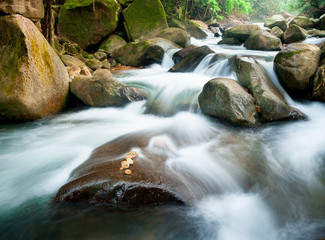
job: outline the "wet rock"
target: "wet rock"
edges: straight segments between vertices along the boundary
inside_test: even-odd
[[[325,36],[325,31],[320,30],[316,29],[312,29],[314,30],[309,30],[307,31],[308,35],[311,35],[311,37],[315,37],[324,38]]]
[[[131,41],[141,41],[149,39],[156,37],[159,32],[164,29],[168,28],[167,20],[163,6],[159,0],[134,0],[127,8],[123,10],[123,14],[128,32],[131,37]]]
[[[67,0],[60,10],[58,25],[60,34],[73,42],[76,42],[80,47],[84,49],[91,45],[97,44],[106,36],[114,32],[117,26],[121,10],[121,6],[114,0],[83,1]]]
[[[169,28],[161,31],[157,36],[158,37],[170,40],[171,41],[182,47],[186,47],[190,45],[190,39],[186,32],[182,29],[178,28]]]
[[[299,26],[300,27],[305,29],[309,29],[314,27],[314,24],[312,20],[304,16],[298,16],[294,18],[290,23],[290,25],[294,24]]]
[[[100,69],[93,73],[93,76],[89,77],[83,77],[83,76],[73,79],[70,85],[71,92],[87,105],[95,107],[116,106],[121,106],[133,101],[137,101],[142,100],[146,98],[146,94],[141,90],[137,88],[127,86],[117,81],[109,71],[105,69]]]
[[[307,35],[308,35],[306,30],[294,24],[291,24],[288,29],[284,32],[284,42],[288,44],[291,43],[297,42],[306,39]]]
[[[99,48],[107,54],[113,54],[114,51],[119,48],[123,46],[127,43],[123,38],[117,35],[112,35],[102,43]]]
[[[314,100],[321,101],[325,102],[325,65],[321,65],[317,70],[315,75],[312,80],[312,88],[311,99]]]
[[[256,100],[256,104],[259,108],[260,115],[263,122],[267,122],[285,119],[292,117],[294,111],[290,107],[285,100],[283,95],[268,76],[258,64],[254,59],[248,58],[242,57],[244,58],[237,58],[235,61],[233,66],[237,76],[239,82],[243,87],[248,89],[255,99]]]
[[[0,17],[0,48],[1,52],[0,61],[0,119],[8,121],[28,121],[38,119],[61,111],[65,106],[69,89],[69,77],[64,65],[53,49],[48,43],[33,23],[29,20],[20,15],[9,15]]]
[[[206,46],[201,46],[203,47],[199,47],[195,48],[188,53],[185,58],[184,58],[170,69],[169,71],[172,72],[192,72],[199,64],[205,56],[211,53],[214,53],[210,48]]]
[[[255,126],[259,124],[258,114],[252,99],[242,86],[240,86],[236,81],[232,79],[222,78],[216,78],[211,80],[205,84],[201,93],[199,96],[199,104],[201,109],[203,113],[226,121],[237,125],[244,126]]]
[[[189,46],[178,51],[174,54],[172,58],[175,64],[177,64],[179,62],[189,54],[193,49],[197,48],[196,46],[192,45]]]
[[[223,35],[222,38],[236,38],[242,43],[244,43],[250,36],[252,34],[255,32],[260,30],[260,27],[256,25],[252,25],[244,24],[242,25],[238,25],[226,30]]]
[[[281,50],[282,45],[281,40],[270,33],[266,31],[260,30],[252,34],[245,42],[244,46],[248,49],[256,50],[273,51]]]
[[[2,0],[0,3],[0,12],[3,12],[9,14],[18,14],[22,15],[27,18],[34,19],[42,19],[44,16],[44,12],[43,1],[41,0]]]
[[[284,33],[278,26],[276,26],[272,28],[270,33],[277,37],[277,38],[282,39],[283,39]]]
[[[218,45],[222,44],[231,45],[241,45],[242,43],[236,38],[226,38],[222,39],[222,40],[218,42]]]
[[[282,31],[286,31],[287,27],[287,23],[285,19],[282,15],[274,15],[272,16],[266,20],[265,24],[264,25],[264,26],[269,28],[271,29],[276,26],[278,26]]]
[[[173,17],[169,23],[169,26],[175,28],[179,28],[185,30],[191,37],[199,39],[203,39],[207,38],[208,34],[201,29],[198,25],[188,20],[185,21],[179,18],[175,17]]]
[[[301,97],[305,96],[308,91],[309,81],[310,77],[316,72],[320,59],[321,51],[317,46],[311,44],[295,43],[289,45],[284,49],[279,52],[276,56],[274,60],[274,66],[280,82],[289,93],[291,96]]]

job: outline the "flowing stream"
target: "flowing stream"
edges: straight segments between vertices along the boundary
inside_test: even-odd
[[[274,72],[272,61],[277,52],[250,51],[245,48],[215,45],[220,39],[213,38],[203,41],[191,39],[196,46],[207,45],[217,52],[229,56],[209,65],[212,55],[208,55],[193,73],[167,73],[173,63],[170,56],[176,51],[167,52],[162,65],[155,64],[145,69],[121,72],[117,77],[121,82],[144,89],[149,96],[148,100],[132,103],[122,108],[83,108],[71,110],[35,122],[20,124],[0,124],[0,239],[146,239],[240,240],[281,239],[289,240],[325,238],[325,104],[306,101],[298,102],[291,99],[282,89]],[[127,210],[110,209],[99,207],[86,207],[75,204],[59,206],[52,202],[56,192],[67,180],[71,171],[87,159],[94,148],[132,131],[151,130],[171,131],[186,142],[186,147],[177,148],[169,137],[163,134],[158,137],[167,142],[171,153],[166,163],[173,173],[183,182],[194,199],[192,203],[186,206],[168,205]],[[206,82],[215,77],[235,77],[228,59],[235,54],[257,57],[260,64],[284,94],[289,104],[308,115],[308,121],[286,121],[265,124],[257,129],[245,129],[234,127],[201,114],[196,100]]]

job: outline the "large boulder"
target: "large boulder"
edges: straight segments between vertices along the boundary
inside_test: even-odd
[[[186,47],[190,45],[190,38],[184,30],[179,28],[168,28],[163,30],[156,36],[158,37],[167,39],[177,44],[182,47]]]
[[[165,13],[163,6],[159,0],[134,0],[134,2],[130,4],[127,8],[123,10],[123,14],[128,32],[130,36],[132,41],[138,41],[145,40],[156,37],[159,32],[164,29],[168,27],[167,21]]]
[[[319,22],[317,28],[321,30],[325,30],[325,14],[324,14],[319,18]]]
[[[185,21],[179,18],[175,17],[172,17],[169,23],[170,28],[171,27],[176,28],[180,28],[184,30],[192,37],[198,39],[203,39],[207,38],[208,34],[198,26],[199,25],[192,22],[193,21],[187,20]]]
[[[170,49],[175,48],[179,48],[181,47],[172,42],[166,39],[160,38],[155,38],[136,43],[137,42],[131,42],[121,47],[115,51],[113,55],[117,60],[119,62],[124,65],[134,66],[147,65],[154,63],[161,63],[165,52],[166,52]]]
[[[172,67],[169,71],[172,72],[191,72],[195,70],[195,69],[203,59],[206,56],[211,53],[215,53],[208,47],[206,46],[203,46],[195,48],[188,53],[182,60]]]
[[[20,15],[0,16],[0,49],[1,53],[0,62],[0,119],[11,120],[25,121],[38,119],[58,112],[64,108],[68,93],[69,87],[69,77],[64,65],[54,51],[34,24],[29,20]]]
[[[121,10],[121,6],[114,0],[98,0],[94,1],[90,0],[77,1],[73,0],[67,0],[60,10],[58,26],[60,34],[71,41],[77,43],[80,47],[84,49],[90,46],[98,43],[106,36],[114,32],[117,26]]]
[[[211,80],[205,84],[201,93],[199,96],[199,104],[201,109],[203,113],[226,121],[237,125],[244,126],[254,126],[258,125],[259,121],[258,114],[252,99],[242,86],[240,86],[236,81],[232,79],[222,78],[216,78]]]
[[[288,29],[284,32],[284,42],[288,44],[291,43],[297,42],[306,39],[306,38],[308,34],[306,30],[298,26],[299,25],[291,24]]]
[[[248,58],[242,57],[244,58],[236,58],[233,67],[236,74],[239,82],[243,87],[248,89],[255,99],[263,122],[267,122],[279,120],[288,118],[292,116],[292,110],[285,100],[283,95],[268,76],[258,64],[254,59]]]
[[[260,30],[260,27],[257,25],[253,25],[245,24],[243,25],[238,25],[226,30],[222,36],[222,38],[237,38],[240,42],[244,43],[250,36],[252,34],[255,32]]]
[[[123,46],[127,43],[122,37],[112,34],[114,35],[109,36],[109,38],[108,38],[100,45],[99,49],[103,50],[106,54],[113,54],[113,52]]]
[[[275,69],[281,83],[290,94],[294,96],[304,96],[308,90],[309,82],[310,77],[316,72],[320,59],[321,54],[321,50],[316,46],[311,44],[295,43],[289,45],[284,49],[279,52],[274,59],[274,63]]]
[[[281,50],[282,44],[280,39],[272,34],[268,32],[263,30],[259,30],[252,34],[245,42],[244,46],[248,49],[256,50],[273,51]]]
[[[264,26],[269,28],[271,29],[276,26],[278,26],[282,31],[286,31],[287,27],[287,23],[285,19],[282,15],[274,15],[272,16],[266,20]]]
[[[172,58],[175,64],[176,64],[186,57],[190,52],[196,48],[197,48],[196,46],[192,45],[189,46],[184,48],[180,50],[175,53],[174,53]]]
[[[101,69],[94,72],[93,76],[81,76],[73,79],[70,85],[71,92],[87,105],[94,107],[119,106],[121,106],[134,101],[144,100],[146,98],[146,94],[141,90],[137,88],[127,86],[123,84],[116,80],[110,72],[106,69]]]
[[[44,12],[43,1],[41,0],[2,0],[0,3],[0,12],[3,12],[9,14],[20,14],[27,18],[36,19],[42,19],[44,16]]]
[[[272,28],[270,33],[277,37],[277,38],[282,39],[283,39],[284,33],[278,26],[276,26]]]
[[[290,25],[295,24],[302,28],[306,29],[313,28],[314,24],[312,20],[304,16],[298,16],[294,18],[290,23]]]
[[[312,81],[312,88],[311,95],[311,99],[325,102],[325,65],[323,65],[318,68],[314,77]]]

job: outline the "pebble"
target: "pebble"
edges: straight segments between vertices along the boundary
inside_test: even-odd
[[[136,155],[127,155],[126,154],[125,159],[133,159],[137,157]]]
[[[121,166],[125,169],[129,168],[130,166],[130,164],[126,161],[122,161],[121,164]]]
[[[127,158],[126,160],[130,165],[134,164],[134,162],[131,158]]]
[[[137,158],[139,155],[140,154],[136,151],[131,151],[126,155],[135,155]]]
[[[125,169],[125,174],[129,175],[132,174],[131,170],[127,169],[126,171]]]

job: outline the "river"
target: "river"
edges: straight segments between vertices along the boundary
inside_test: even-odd
[[[215,77],[235,77],[226,59],[211,65],[206,64],[211,56],[206,57],[193,73],[170,73],[166,71],[173,65],[170,56],[173,52],[166,53],[162,65],[155,64],[145,69],[131,70],[119,73],[116,77],[122,82],[143,89],[149,96],[148,100],[132,103],[122,108],[85,108],[71,109],[59,114],[34,122],[19,124],[0,124],[0,239],[6,240],[13,239],[128,239],[229,240],[320,239],[325,237],[325,104],[307,101],[294,101],[281,89],[290,105],[299,109],[308,116],[308,120],[284,121],[265,124],[257,129],[245,129],[234,127],[201,114],[197,104],[198,95],[207,81]],[[67,180],[72,170],[86,160],[95,148],[115,138],[132,132],[151,129],[169,130],[188,143],[185,147],[178,149],[167,136],[161,135],[176,153],[167,160],[166,164],[185,184],[196,200],[186,206],[170,205],[124,210],[69,204],[61,206],[52,202],[57,191]],[[213,38],[204,41],[192,39],[192,43],[198,46],[207,45],[217,53],[259,56],[258,60],[275,84],[281,87],[273,70],[273,59],[277,52],[248,51],[244,47],[216,46],[219,39]]]

